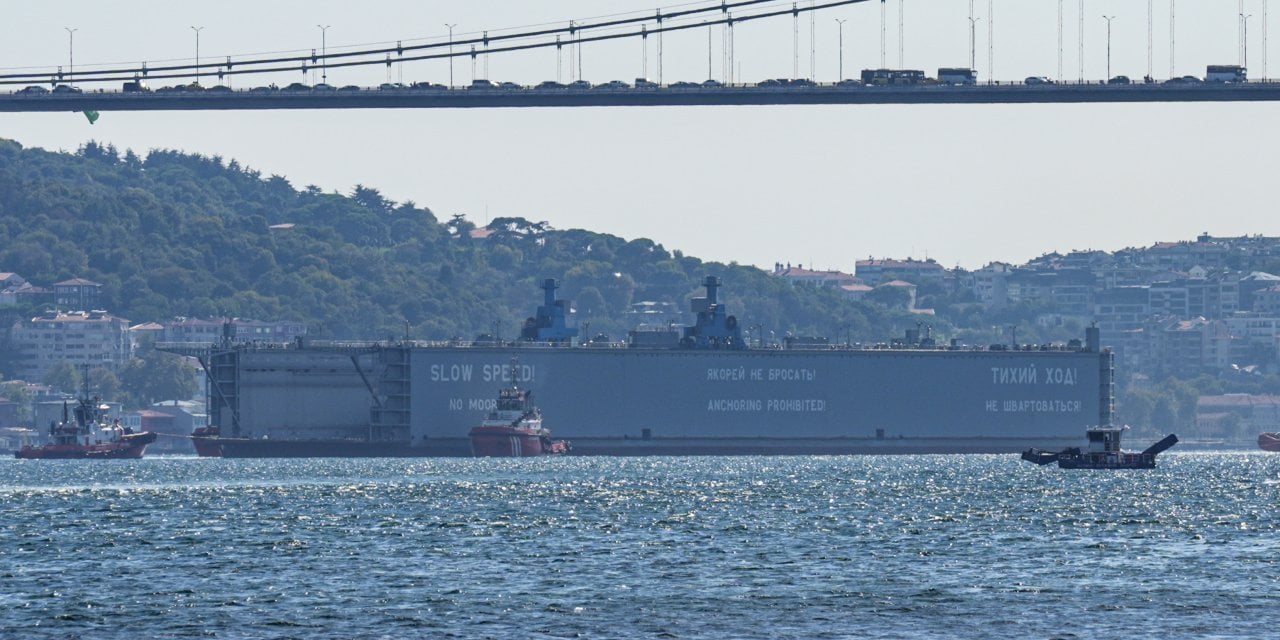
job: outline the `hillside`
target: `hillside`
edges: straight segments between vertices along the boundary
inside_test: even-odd
[[[31,282],[46,285],[77,276],[104,284],[102,307],[135,323],[166,320],[178,316],[302,320],[314,335],[336,338],[378,338],[408,334],[415,338],[440,339],[494,331],[510,337],[541,300],[537,282],[548,276],[562,280],[561,296],[574,300],[578,322],[618,339],[634,322],[624,314],[634,301],[670,302],[683,312],[705,275],[719,275],[725,282],[724,299],[745,326],[760,325],[763,335],[805,334],[884,342],[916,322],[917,317],[872,304],[848,301],[830,291],[790,286],[756,268],[705,262],[644,239],[628,240],[588,230],[560,230],[516,217],[489,221],[487,238],[462,216],[442,218],[412,202],[392,203],[371,187],[357,186],[347,195],[293,186],[283,176],[262,174],[230,160],[155,149],[144,156],[92,143],[71,154],[24,148],[16,142],[0,140],[0,271],[16,272]],[[950,327],[935,317],[934,326],[945,334]]]

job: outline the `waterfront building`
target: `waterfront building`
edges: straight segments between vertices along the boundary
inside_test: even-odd
[[[15,324],[11,331],[11,345],[18,354],[16,361],[16,372],[19,377],[31,380],[43,380],[50,369],[61,361],[77,366],[86,365],[106,368],[116,373],[132,356],[132,342],[128,329],[128,321],[103,311],[52,312]]]

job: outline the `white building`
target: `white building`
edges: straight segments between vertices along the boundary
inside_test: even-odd
[[[102,311],[52,312],[16,324],[11,331],[11,344],[18,353],[17,375],[26,380],[43,380],[50,369],[60,362],[67,362],[74,366],[87,365],[94,367],[104,367],[116,373],[132,356],[132,347],[127,320]]]

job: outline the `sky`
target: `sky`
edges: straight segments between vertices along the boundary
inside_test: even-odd
[[[1252,104],[811,106],[105,113],[93,126],[80,114],[0,114],[0,137],[51,150],[75,150],[90,139],[141,152],[159,147],[222,157],[303,185],[347,193],[358,183],[431,209],[441,220],[458,213],[479,224],[503,215],[658,242],[702,259],[770,267],[778,262],[852,272],[857,259],[914,257],[974,269],[994,260],[1019,263],[1047,252],[1141,246],[1199,235],[1280,234],[1270,164],[1280,137],[1280,104]],[[440,41],[453,23],[455,37],[674,7],[682,0],[368,0],[174,2],[170,0],[4,2],[0,34],[0,74],[69,64],[68,28],[74,28],[74,63],[79,70],[102,64],[193,60],[197,25],[202,59],[321,48],[321,28],[330,53],[375,43]],[[795,60],[791,19],[741,24],[735,30],[736,77],[746,82],[791,75],[794,67],[825,82],[839,77],[841,25],[845,77],[881,64],[880,2],[821,11],[799,20],[799,61]],[[1058,77],[1058,3],[1053,0],[977,0],[974,55],[980,79],[1020,80],[1028,76]],[[1148,69],[1147,3],[1134,0],[1064,0],[1063,78],[1105,78],[1108,16],[1112,16],[1111,72],[1141,79]],[[970,25],[967,0],[887,0],[886,63],[898,67],[898,11],[903,2],[902,67],[928,69],[968,66]],[[1204,75],[1205,65],[1241,63],[1240,6],[1234,0],[1178,2],[1174,75]],[[658,75],[653,38],[645,60],[639,41],[587,45],[583,50],[583,76],[593,82]],[[665,36],[663,72],[665,82],[708,78],[707,30]],[[329,71],[329,84],[375,85],[388,80],[448,82],[447,61]],[[489,79],[531,84],[557,77],[554,49],[489,59]],[[1264,76],[1264,15],[1273,23],[1263,0],[1245,0],[1250,77]],[[1155,0],[1150,64],[1157,79],[1170,76],[1169,0]],[[320,80],[297,73],[233,81],[233,87]],[[724,80],[720,32],[713,32],[711,75]],[[471,63],[458,59],[453,68],[456,85],[471,82]],[[1079,66],[1080,2],[1084,1],[1084,69]]]

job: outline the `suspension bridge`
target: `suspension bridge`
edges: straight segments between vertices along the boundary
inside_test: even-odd
[[[1107,76],[1092,81],[1084,78],[1084,0],[1066,0],[1079,6],[1080,77],[1068,80],[1064,77],[1064,0],[1058,0],[1058,76],[1036,76],[1018,80],[979,79],[977,67],[977,22],[987,19],[988,69],[994,68],[994,0],[987,0],[985,17],[975,13],[975,1],[969,0],[969,66],[964,68],[903,69],[903,17],[907,0],[723,0],[600,19],[570,20],[562,24],[464,36],[432,39],[375,46],[311,50],[289,54],[229,56],[203,61],[199,54],[200,29],[195,27],[196,53],[194,60],[151,65],[83,65],[78,70],[74,63],[74,30],[70,29],[67,66],[0,71],[0,112],[410,108],[441,108],[856,104],[969,104],[1280,101],[1280,83],[1265,78],[1267,3],[1263,0],[1263,81],[1247,79],[1248,17],[1240,0],[1239,64],[1208,67],[1204,76],[1174,76],[1176,0],[1169,2],[1169,78],[1153,77],[1154,1],[1147,1],[1147,74],[1140,79],[1111,74],[1110,16],[1107,16]],[[844,6],[879,4],[880,66],[844,74],[843,19],[840,23],[840,73],[835,81],[819,82],[812,75],[814,50],[810,49],[810,77],[801,75],[801,18],[808,19],[811,39],[815,16]],[[792,22],[793,75],[744,83],[738,72],[735,28],[746,23]],[[583,77],[583,48],[612,41],[634,41],[643,51],[643,73],[634,80],[589,81]],[[664,38],[706,31],[707,79],[668,81],[664,76]],[[487,73],[490,58],[525,55],[538,50],[555,50],[557,79],[534,84],[493,81]],[[385,68],[388,81],[374,85],[329,85],[328,72],[356,68]],[[449,84],[402,80],[406,63],[438,60],[449,66]],[[898,67],[888,66],[887,20],[897,8]],[[471,68],[471,82],[454,83],[455,60]],[[713,40],[720,33],[721,74],[714,78]],[[649,53],[655,53],[654,77],[650,77]],[[320,24],[322,39],[329,28]]]

